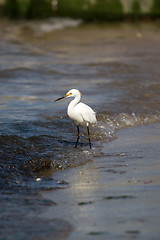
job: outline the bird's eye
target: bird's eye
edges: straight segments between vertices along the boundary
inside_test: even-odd
[[[67,93],[66,96],[71,96],[73,94],[71,93]]]

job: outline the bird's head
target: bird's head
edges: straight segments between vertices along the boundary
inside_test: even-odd
[[[56,101],[58,101],[67,97],[67,98],[70,97],[77,97],[81,98],[81,94],[79,90],[75,89],[72,89],[70,90],[66,93],[67,94],[55,100]]]
[[[74,97],[81,96],[81,94],[79,90],[75,89],[73,89],[69,90],[66,94],[66,97]]]

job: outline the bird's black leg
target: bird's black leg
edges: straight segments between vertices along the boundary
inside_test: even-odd
[[[77,147],[80,136],[80,132],[78,124],[77,127],[77,134],[78,132],[77,136],[77,140],[75,145],[75,149]]]
[[[87,130],[89,143],[90,149],[91,147],[90,134],[89,128],[88,124],[87,126]]]

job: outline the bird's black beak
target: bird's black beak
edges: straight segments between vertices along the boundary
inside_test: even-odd
[[[56,101],[58,101],[63,99],[67,96],[65,95],[55,100]]]

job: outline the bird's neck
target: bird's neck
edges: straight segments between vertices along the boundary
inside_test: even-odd
[[[80,97],[78,96],[74,98],[69,104],[68,108],[72,108],[71,107],[73,108],[79,103],[80,99]]]

